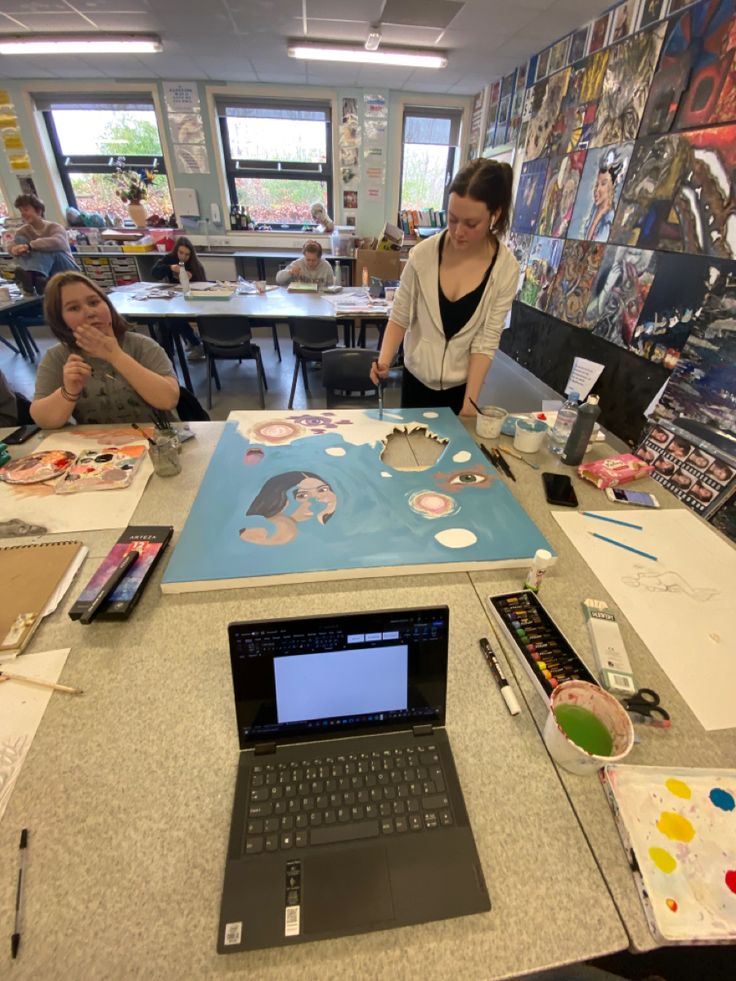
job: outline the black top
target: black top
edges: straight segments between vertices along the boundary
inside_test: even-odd
[[[468,322],[475,312],[480,301],[495,263],[498,254],[497,250],[480,283],[475,289],[454,301],[447,298],[444,293],[440,283],[439,268],[441,264],[445,241],[445,233],[441,238],[439,248],[438,281],[439,307],[445,336],[447,341],[451,340]]]

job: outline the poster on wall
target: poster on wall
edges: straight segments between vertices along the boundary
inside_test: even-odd
[[[585,149],[573,153],[551,159],[541,203],[537,228],[538,234],[559,238],[565,238],[571,219],[586,156]]]
[[[547,311],[552,316],[578,327],[582,326],[591,292],[602,262],[605,248],[602,244],[567,240],[564,244],[562,255],[554,282],[550,290]]]
[[[486,130],[483,142],[483,149],[486,150],[494,145],[496,123],[498,112],[498,106],[500,95],[501,81],[497,80],[488,86],[488,106],[486,124]]]
[[[611,44],[621,40],[628,36],[635,30],[637,10],[640,0],[627,0],[613,10],[613,16],[610,40]]]
[[[166,108],[169,113],[186,112],[184,113],[196,112],[200,111],[200,104],[198,86],[196,82],[178,82],[164,82],[163,86]]]
[[[611,16],[610,10],[592,22],[591,32],[588,50],[590,54],[605,48],[607,42]]]
[[[210,174],[210,163],[205,140],[204,125],[201,113],[198,86],[196,82],[164,82],[163,85],[168,125],[174,147],[175,161],[179,172],[185,174]]]
[[[628,247],[615,247],[610,245],[605,247],[605,253],[588,302],[582,326],[592,330],[594,334],[620,347],[629,348],[645,300],[653,282],[656,268],[656,253]]]
[[[468,153],[468,160],[476,159],[480,152],[480,147],[481,131],[484,97],[484,92],[480,91],[474,98],[471,113]]]
[[[580,60],[586,55],[591,25],[586,25],[573,33],[571,37],[569,59],[570,63],[574,64]]]
[[[634,146],[633,141],[624,144],[592,149],[588,151],[572,216],[567,234],[568,238],[602,242],[608,241],[616,210],[622,191]]]
[[[209,159],[207,149],[205,145],[181,144],[174,144],[174,151],[177,169],[181,174],[206,174],[210,173]]]
[[[665,16],[668,0],[642,0],[639,12],[637,28],[642,29],[660,21]]]

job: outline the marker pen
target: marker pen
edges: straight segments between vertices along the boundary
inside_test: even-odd
[[[512,717],[520,713],[520,707],[515,695],[502,671],[501,667],[486,638],[481,638],[479,641],[480,648],[499,687],[503,698]]]

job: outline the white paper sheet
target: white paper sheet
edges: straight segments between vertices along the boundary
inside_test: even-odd
[[[576,357],[566,386],[564,390],[566,395],[573,391],[578,392],[581,401],[586,399],[593,386],[603,372],[605,366],[601,364],[582,358]]]
[[[49,689],[10,680],[0,683],[0,821],[3,816],[22,765],[53,693],[58,698],[82,697],[56,693]],[[23,655],[6,668],[14,674],[22,674],[57,683],[71,649],[56,650]]]
[[[45,528],[38,534],[74,533],[94,530],[123,528],[128,525],[141,498],[153,469],[150,459],[146,453],[129,487],[106,491],[95,491],[62,495],[54,493],[54,481],[28,485],[10,485],[0,481],[0,521],[16,519]],[[54,449],[67,449],[78,454],[96,444],[100,446],[123,445],[141,441],[141,436],[127,424],[116,428],[111,427],[102,435],[86,427],[70,428],[51,433],[32,452]]]
[[[589,518],[575,512],[552,511],[552,515],[616,602],[705,729],[714,730],[736,726],[736,658],[733,653],[736,634],[736,549],[726,543],[700,519],[685,509],[656,511],[630,508],[595,513],[643,526],[641,531]],[[654,562],[593,537],[592,531],[657,556]],[[646,686],[647,678],[637,678],[638,684]]]

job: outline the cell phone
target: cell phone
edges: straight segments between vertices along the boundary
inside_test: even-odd
[[[0,442],[4,442],[7,445],[18,445],[23,443],[40,431],[41,427],[35,424],[29,424],[20,427],[4,437],[0,437]]]
[[[660,507],[659,503],[656,497],[650,493],[638,491],[631,491],[621,488],[614,488],[610,487],[606,489],[606,495],[611,501],[638,506],[658,508]]]
[[[542,479],[544,484],[545,494],[548,503],[553,504],[571,507],[578,507],[578,501],[570,477],[564,474],[557,474],[542,472]]]

